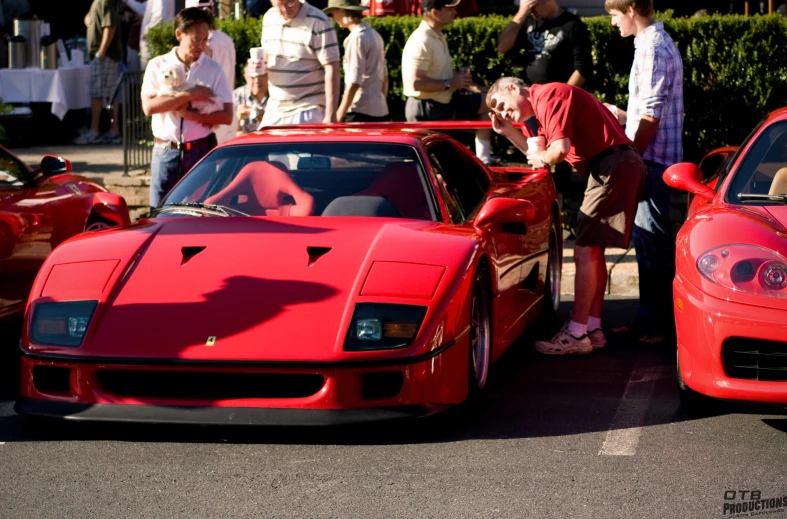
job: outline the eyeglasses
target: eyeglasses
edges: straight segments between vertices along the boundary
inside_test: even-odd
[[[278,5],[273,5],[273,8],[274,7],[281,11],[284,10],[288,10],[300,3],[300,0],[290,0],[292,1],[282,3]]]

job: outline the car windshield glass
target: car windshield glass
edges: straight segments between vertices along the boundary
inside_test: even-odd
[[[734,174],[727,196],[727,201],[733,203],[743,203],[748,205],[763,204],[783,204],[781,195],[787,196],[787,121],[775,123],[764,129],[748,151]]]
[[[22,186],[28,178],[29,173],[26,167],[4,150],[0,149],[0,186]]]
[[[217,148],[203,159],[163,200],[159,213],[205,210],[214,216],[304,216],[379,216],[432,220],[434,215],[431,192],[415,149],[408,145],[368,143],[307,142],[296,143],[248,144]]]

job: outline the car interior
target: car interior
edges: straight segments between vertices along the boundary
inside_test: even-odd
[[[199,203],[221,205],[252,216],[370,216],[433,220],[433,208],[431,192],[418,156],[411,146],[368,143],[306,143],[295,145],[245,145],[217,149],[191,171],[188,175],[167,197],[163,203]]]
[[[780,122],[766,128],[748,152],[733,182],[730,193],[735,194],[787,195],[787,122]]]

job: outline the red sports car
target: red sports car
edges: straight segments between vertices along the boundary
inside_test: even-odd
[[[411,125],[392,124],[267,130],[233,140],[214,149],[177,184],[150,218],[126,228],[79,236],[60,246],[48,259],[37,278],[27,310],[22,346],[22,389],[16,408],[19,413],[76,419],[255,424],[322,424],[379,420],[429,414],[460,403],[486,384],[489,367],[541,312],[553,312],[558,302],[562,252],[561,221],[553,182],[547,169],[500,168],[491,171],[451,137]]]
[[[39,168],[33,170],[0,145],[0,319],[21,314],[38,270],[49,253],[59,244],[75,234],[114,225],[129,224],[129,214],[124,198],[107,192],[103,187],[85,178],[68,173],[71,169],[70,161],[50,155],[44,157]]]
[[[677,333],[678,380],[682,401],[689,412],[702,411],[711,401],[704,396],[725,400],[787,405],[787,240],[787,109],[781,109],[768,116],[737,150],[723,148],[710,153],[699,167],[689,163],[676,164],[665,171],[664,179],[670,186],[692,192],[688,218],[678,234],[674,299]]]

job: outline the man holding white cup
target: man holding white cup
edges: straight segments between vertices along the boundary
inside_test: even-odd
[[[486,95],[494,130],[507,138],[525,154],[533,167],[551,166],[565,160],[587,177],[587,186],[580,211],[574,253],[576,269],[575,284],[575,303],[572,317],[551,341],[537,341],[536,348],[540,353],[556,355],[589,353],[607,344],[601,326],[601,312],[607,284],[607,273],[604,252],[606,247],[628,247],[635,211],[646,173],[645,164],[611,112],[590,94],[579,88],[561,83],[528,86],[520,79],[509,77],[497,80]],[[537,119],[542,135],[528,139],[512,123],[522,123],[533,116]]]

